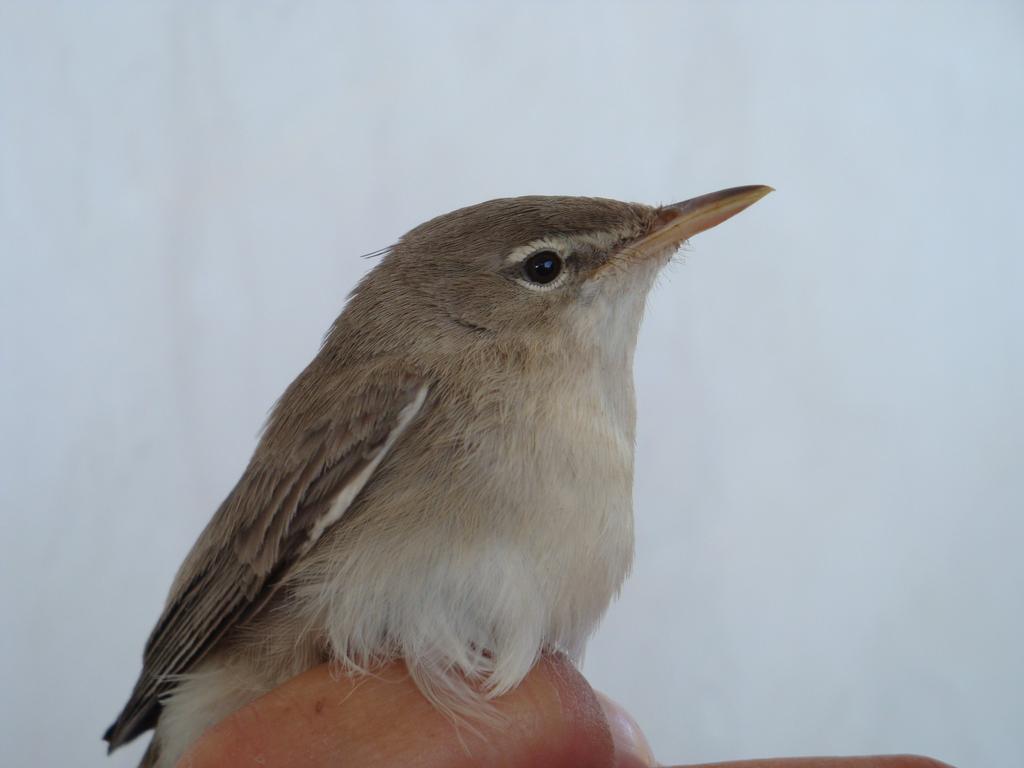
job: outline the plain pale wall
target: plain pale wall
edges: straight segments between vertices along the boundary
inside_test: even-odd
[[[639,407],[636,570],[588,650],[588,678],[634,711],[663,762],[792,754],[920,751],[965,766],[1015,765],[1024,751],[1024,522],[1024,278],[1024,11],[1019,3],[616,3],[502,4],[84,3],[7,2],[0,5],[0,504],[3,525],[0,748],[3,765],[133,766],[141,743],[106,761],[99,738],[135,681],[141,650],[180,558],[243,468],[269,406],[308,359],[368,262],[358,258],[434,214],[495,196],[535,193],[591,194],[660,203],[743,183],[772,183],[778,192],[728,224],[697,238],[653,293],[636,360]]]

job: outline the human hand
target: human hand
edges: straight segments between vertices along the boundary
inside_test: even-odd
[[[624,710],[594,691],[566,658],[545,656],[518,688],[494,702],[507,724],[498,731],[488,731],[486,741],[463,728],[460,732],[419,693],[401,662],[392,663],[372,676],[354,679],[332,675],[328,665],[319,666],[295,678],[212,727],[179,763],[179,768],[220,768],[224,766],[263,765],[275,768],[334,768],[338,766],[428,768],[530,767],[535,768],[639,768],[656,764],[641,730]],[[794,758],[710,764],[691,768],[944,768],[942,763],[914,756],[845,758]]]

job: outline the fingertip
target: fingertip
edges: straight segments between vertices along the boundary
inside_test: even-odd
[[[648,768],[657,764],[647,738],[636,721],[626,709],[602,693],[596,691],[614,746],[616,768]]]

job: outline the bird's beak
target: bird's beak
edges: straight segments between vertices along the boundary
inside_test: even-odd
[[[693,198],[685,201],[660,207],[650,232],[628,246],[626,250],[637,257],[655,256],[677,248],[687,239],[719,224],[740,212],[773,191],[772,187],[761,185],[753,185],[727,189]]]

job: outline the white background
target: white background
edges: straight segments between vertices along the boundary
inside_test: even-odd
[[[659,204],[746,182],[772,184],[779,192],[694,243],[654,291],[638,350],[637,566],[588,651],[585,674],[636,714],[663,762],[794,754],[919,751],[965,766],[1015,766],[1024,750],[1024,394],[1024,193],[1024,7],[1019,3],[711,3],[395,4],[3,2],[0,8],[0,503],[3,555],[0,559],[0,749],[4,766],[133,766],[141,744],[105,760],[100,739],[134,682],[142,646],[180,559],[244,466],[268,407],[309,358],[367,262],[359,258],[436,213],[492,197],[529,193],[594,194]]]

